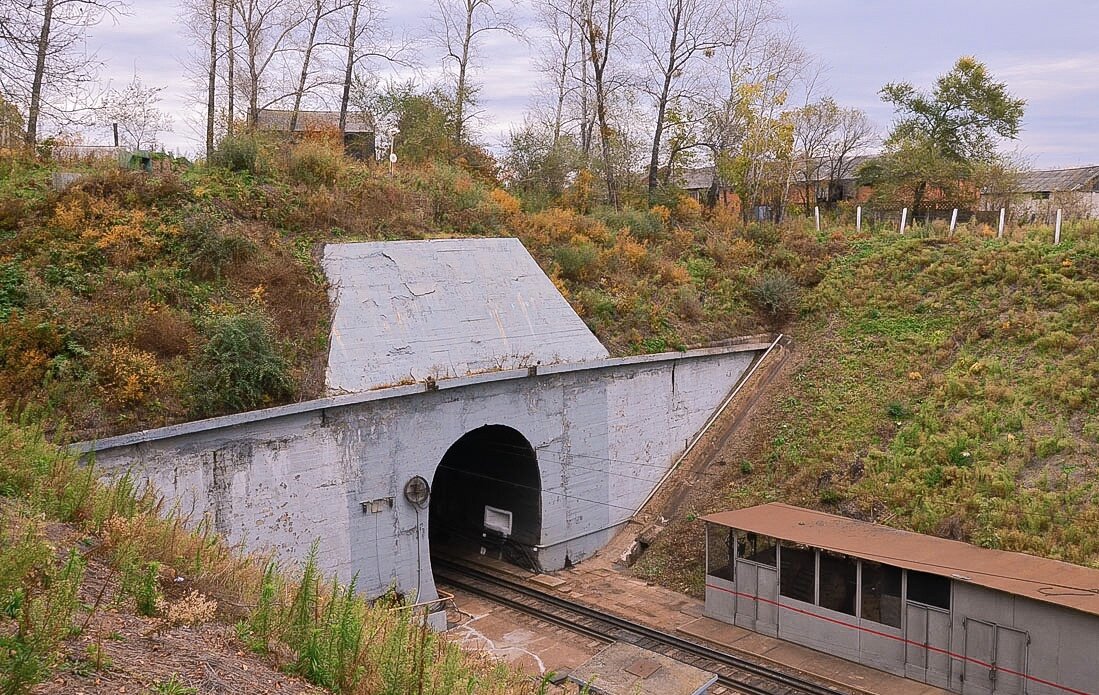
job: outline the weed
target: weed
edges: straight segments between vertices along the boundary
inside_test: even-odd
[[[199,692],[197,688],[187,685],[179,674],[173,674],[166,680],[157,682],[150,686],[149,691],[150,695],[195,695]]]
[[[578,245],[559,246],[554,252],[553,256],[563,276],[572,280],[581,280],[590,276],[599,258],[599,251],[592,243],[582,243]]]
[[[7,321],[13,311],[22,307],[27,298],[25,287],[26,281],[26,274],[21,264],[17,261],[11,261],[0,264],[0,321]]]
[[[86,648],[87,660],[96,671],[105,671],[113,668],[113,661],[106,653],[101,644],[95,643],[89,643]]]
[[[292,179],[301,183],[314,186],[325,184],[333,184],[341,174],[344,164],[342,150],[342,143],[338,145],[317,140],[305,140],[295,145],[290,152],[288,172]]]
[[[800,289],[794,280],[787,274],[780,270],[768,270],[750,286],[749,294],[756,306],[772,320],[780,319],[790,316],[796,311],[800,296]]]

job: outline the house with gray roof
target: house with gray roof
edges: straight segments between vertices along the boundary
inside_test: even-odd
[[[1029,171],[1021,174],[1014,188],[1017,200],[1012,206],[1014,215],[1020,219],[1034,221],[1049,221],[1060,208],[1065,219],[1099,219],[1099,165],[1065,169]],[[993,195],[982,192],[982,203]]]

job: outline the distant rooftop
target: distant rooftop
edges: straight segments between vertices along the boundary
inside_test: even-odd
[[[1069,192],[1080,191],[1099,191],[1099,165],[1066,169],[1046,170],[1025,172],[1020,176],[1016,191],[1022,193],[1050,192],[1057,191]]]
[[[733,511],[721,512],[702,517],[704,521],[867,560],[937,575],[1093,614],[1099,615],[1099,570],[1025,554],[982,548],[968,544],[888,527],[779,503],[772,503]]]
[[[329,392],[358,392],[403,383],[539,365],[607,359],[608,353],[517,239],[494,238],[330,244],[325,247],[323,265],[331,286],[330,293],[334,307],[326,382]]]
[[[309,111],[303,110],[299,112],[294,132],[306,132],[333,129],[339,129],[339,111]],[[257,116],[257,125],[259,129],[289,131],[292,110],[268,109],[260,109]],[[349,110],[347,114],[345,132],[350,133],[369,133],[374,132],[374,124],[372,115],[368,113]]]

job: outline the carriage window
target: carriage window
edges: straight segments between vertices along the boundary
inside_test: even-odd
[[[734,579],[733,560],[733,550],[736,532],[730,528],[716,524],[707,524],[707,575],[730,580]]]
[[[738,555],[740,559],[748,560],[773,567],[776,567],[776,540],[771,537],[749,532],[737,531]]]
[[[813,604],[816,575],[815,551],[807,547],[783,544],[781,553],[780,590],[780,595]]]
[[[950,611],[950,580],[946,577],[910,570],[906,573],[908,578],[907,591],[907,600]]]
[[[855,602],[857,591],[857,564],[854,559],[822,550],[820,554],[820,572],[819,605],[825,608],[855,616]]]
[[[862,562],[862,618],[897,628],[901,628],[901,568],[866,561]]]

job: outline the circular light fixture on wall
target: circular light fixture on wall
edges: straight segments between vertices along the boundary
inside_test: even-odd
[[[427,480],[421,476],[415,476],[408,480],[404,488],[404,497],[411,503],[417,506],[422,506],[428,501],[430,494],[430,486]]]

